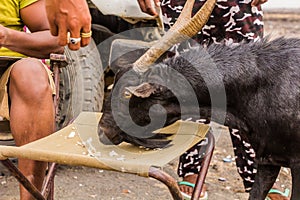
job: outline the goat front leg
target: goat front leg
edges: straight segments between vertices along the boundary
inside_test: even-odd
[[[268,192],[272,187],[275,182],[278,175],[281,167],[280,166],[266,165],[258,165],[256,177],[255,175],[255,181],[252,188],[250,192],[249,200],[264,200],[268,193]]]

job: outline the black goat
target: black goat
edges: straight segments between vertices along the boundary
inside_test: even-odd
[[[250,192],[249,200],[263,200],[275,181],[281,166],[291,168],[293,185],[292,192],[292,200],[300,199],[300,84],[300,39],[291,39],[279,38],[271,41],[265,40],[232,47],[220,45],[212,45],[205,49],[197,47],[172,58],[151,66],[149,70],[144,73],[138,73],[130,69],[130,65],[119,70],[116,76],[114,87],[111,95],[104,105],[104,113],[99,125],[99,135],[102,141],[108,143],[107,138],[115,145],[125,140],[134,144],[152,147],[165,145],[165,142],[160,143],[156,136],[151,134],[152,130],[170,124],[184,116],[197,116],[222,123],[232,129],[238,129],[242,138],[246,138],[252,146],[255,152],[255,162],[257,166],[257,172],[253,186]]]

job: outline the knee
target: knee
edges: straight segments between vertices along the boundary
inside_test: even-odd
[[[44,97],[47,93],[51,92],[48,75],[43,65],[39,60],[31,58],[25,58],[15,63],[15,64],[11,71],[9,89],[10,93],[13,93],[24,98],[29,98],[31,101],[35,99],[39,99],[40,97]]]

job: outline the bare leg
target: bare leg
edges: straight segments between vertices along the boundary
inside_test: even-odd
[[[190,174],[192,175],[188,175],[183,178],[183,181],[190,182],[188,183],[196,184],[197,179],[198,175],[199,174]],[[181,191],[191,196],[193,192],[193,187],[192,187],[185,185],[179,185],[180,191]],[[202,189],[200,197],[203,197],[205,192],[206,192],[207,188],[205,184],[204,184]]]
[[[289,200],[289,197],[287,197],[277,193],[268,193],[267,197],[268,196],[270,200]],[[272,188],[273,189],[275,189],[282,192],[280,187],[278,183],[275,183]]]
[[[9,95],[11,100],[10,117],[10,123],[12,132],[17,146],[23,145],[30,142],[46,136],[50,134],[54,131],[54,110],[52,98],[52,92],[49,83],[47,73],[42,65],[38,60],[32,59],[24,59],[17,62],[11,72],[9,90]],[[41,189],[47,165],[46,163],[21,159],[19,161],[19,168],[26,177],[40,190]],[[28,192],[26,189],[20,186],[20,195],[22,200],[34,199]]]

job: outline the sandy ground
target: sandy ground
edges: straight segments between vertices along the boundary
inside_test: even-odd
[[[156,180],[149,178],[145,178],[133,175],[77,166],[76,167],[64,166],[59,166],[55,181],[55,199],[68,200],[86,200],[90,199],[105,200],[113,199],[130,200],[134,199],[159,200],[172,199],[166,187],[161,183]],[[226,131],[218,136],[216,147],[210,167],[207,175],[206,182],[208,187],[209,199],[214,200],[242,200],[247,199],[248,195],[244,190],[241,179],[237,173],[234,161],[230,162],[224,162],[223,158],[231,158],[234,156],[229,135]],[[278,12],[265,12],[265,29],[266,35],[273,37],[285,36],[290,37],[300,37],[300,10],[290,11],[285,10]],[[14,178],[0,165],[0,200],[12,200],[19,199],[18,194],[18,184]],[[289,169],[283,168],[277,181],[281,187],[290,189],[291,185],[290,173]],[[174,160],[164,168],[172,175],[176,177],[177,160]]]

